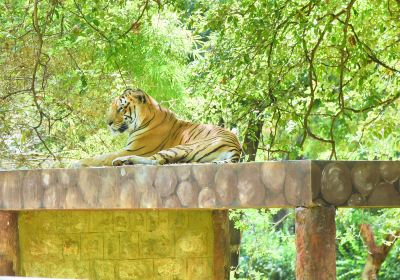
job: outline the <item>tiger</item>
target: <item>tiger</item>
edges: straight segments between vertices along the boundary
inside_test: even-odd
[[[111,131],[116,134],[125,133],[129,134],[126,146],[118,151],[80,160],[72,166],[77,167],[100,166],[115,166],[141,164],[150,165],[159,165],[181,163],[226,163],[239,161],[242,150],[238,137],[231,131],[214,125],[206,124],[198,124],[178,119],[174,113],[161,105],[153,98],[142,90],[128,88],[111,102],[107,115],[107,124]]]

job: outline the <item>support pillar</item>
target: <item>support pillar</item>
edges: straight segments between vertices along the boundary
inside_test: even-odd
[[[336,234],[335,217],[335,207],[315,207],[313,208],[296,208],[296,219],[295,223],[296,231],[296,248],[297,252],[296,261],[296,280],[336,280],[336,251],[335,238]]]
[[[17,274],[18,248],[18,216],[17,212],[0,211],[0,276],[14,276]]]
[[[213,210],[212,213],[214,236],[214,280],[225,280],[229,279],[230,267],[230,244],[229,223],[228,210]]]

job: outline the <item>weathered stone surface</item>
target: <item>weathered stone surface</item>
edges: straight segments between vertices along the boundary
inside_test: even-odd
[[[273,162],[269,163],[264,163],[261,167],[261,178],[264,184],[267,188],[269,190],[274,193],[281,193],[283,190],[285,180],[286,170],[286,166],[284,162]]]
[[[180,168],[175,168],[175,171],[177,176],[179,180],[180,181],[184,181],[189,180],[191,173],[191,164],[188,164],[184,165],[180,165]]]
[[[123,259],[134,259],[139,257],[139,236],[138,232],[131,232],[127,234],[124,234],[120,233],[120,250],[119,248],[120,254],[120,258]]]
[[[166,231],[168,228],[168,213],[166,212],[153,211],[149,211],[146,216],[147,218],[146,224],[147,226],[146,230],[150,232],[162,231]]]
[[[173,169],[168,167],[160,167],[157,172],[154,184],[157,191],[160,195],[162,197],[166,197],[173,194],[175,191],[177,184],[177,177]]]
[[[97,204],[98,200],[98,194],[100,190],[101,186],[101,176],[105,176],[108,174],[100,174],[99,169],[95,168],[86,168],[79,170],[78,181],[78,188],[86,205],[93,207],[93,206]]]
[[[216,194],[214,190],[210,188],[204,188],[200,191],[198,199],[198,206],[201,208],[212,208],[216,207]]]
[[[189,258],[188,261],[188,279],[195,280],[199,280],[212,279],[213,270],[212,269],[212,264],[211,266],[212,260],[209,258]]]
[[[312,198],[315,199],[319,196],[321,189],[321,179],[322,175],[321,173],[321,169],[317,163],[313,162],[311,162],[311,182]]]
[[[215,184],[214,184],[217,196],[218,203],[222,206],[228,206],[232,204],[237,196],[237,176],[235,171],[230,164],[226,166],[221,166],[217,171],[215,175]]]
[[[90,214],[89,227],[89,231],[92,232],[109,232],[113,231],[114,227],[113,226],[113,213],[111,212],[102,212],[104,211],[97,213],[91,212]]]
[[[159,231],[155,232],[151,232],[144,235],[142,233],[139,238],[139,247],[140,257],[145,258],[160,258],[173,257],[174,253],[174,249],[173,245],[174,239],[172,233],[168,231]]]
[[[354,166],[351,171],[352,180],[354,185],[358,192],[364,196],[368,196],[372,191],[375,185],[379,182],[380,178],[380,174],[377,163],[372,162],[357,162]]]
[[[169,212],[168,213],[168,224],[170,229],[183,229],[187,228],[188,224],[188,212],[184,211],[171,211]]]
[[[7,171],[2,171],[0,174],[0,195],[1,201],[0,205],[1,205],[6,209],[23,209],[22,204],[22,187],[20,183],[20,179],[23,174],[17,172]]]
[[[84,200],[83,199],[81,192],[78,188],[74,187],[71,187],[66,190],[65,204],[65,208],[69,209],[82,208],[88,207]]]
[[[322,197],[329,203],[336,205],[340,205],[346,202],[350,196],[352,191],[352,187],[351,182],[350,173],[347,167],[343,163],[337,162],[335,163],[331,163],[326,166],[325,167],[322,173],[322,185],[321,189]]]
[[[119,190],[119,206],[122,208],[135,208],[139,207],[140,202],[139,195],[136,191],[135,184],[133,180],[125,180],[121,182],[120,181]]]
[[[26,209],[36,209],[41,208],[42,201],[43,195],[43,185],[39,183],[41,179],[41,173],[32,171],[28,171],[24,173],[22,181],[22,189],[23,207]]]
[[[273,207],[284,207],[288,204],[283,193],[277,193],[279,194],[274,193],[270,193],[266,195],[265,204]]]
[[[389,183],[385,182],[380,182],[382,183],[377,184],[373,190],[373,191],[369,197],[368,202],[369,205],[380,206],[382,206],[386,205],[391,206],[400,205],[400,193],[396,191],[393,185]]]
[[[207,164],[197,165],[197,164],[192,166],[192,172],[193,176],[201,188],[208,187],[212,187],[214,179],[214,175],[215,171],[216,168],[214,164]]]
[[[121,209],[150,208],[197,208],[201,207],[210,209],[252,207],[281,207],[308,206],[329,204],[337,206],[349,206],[348,200],[352,194],[360,194],[365,198],[353,206],[375,206],[369,204],[368,199],[377,184],[384,181],[395,184],[395,197],[400,193],[399,180],[400,162],[384,161],[380,162],[312,161],[283,161],[279,162],[245,163],[235,164],[193,164],[162,166],[152,166],[136,165],[132,166],[76,169],[54,169],[23,171],[0,171],[0,209],[7,210],[40,209]],[[394,206],[391,198],[388,202],[387,206]],[[381,201],[379,206],[386,206],[385,202]]]
[[[255,206],[260,205],[264,202],[265,196],[265,189],[262,184],[260,178],[259,173],[259,169],[255,166],[250,165],[246,165],[241,169],[239,170],[238,181],[238,186],[237,186],[239,193],[238,197],[241,205],[246,206],[254,205]]]
[[[351,195],[347,203],[348,206],[361,206],[366,204],[365,198],[360,194],[359,193],[355,193]]]
[[[163,280],[168,279],[179,280],[183,280],[187,279],[186,276],[186,262],[184,258],[168,258],[164,259],[155,259],[154,262],[154,280]]]
[[[153,260],[151,259],[144,259],[142,260],[133,260],[121,261],[118,263],[119,267],[118,272],[118,276],[120,280],[135,280],[152,279],[153,277]]]
[[[311,181],[310,166],[305,166],[300,162],[289,162],[286,167],[286,173],[284,187],[284,192],[286,200],[290,205],[297,206],[307,205],[310,204],[312,196],[311,189]]]
[[[398,179],[400,175],[400,162],[384,161],[379,163],[379,169],[381,177],[387,182],[389,183],[393,183],[398,180]]]
[[[66,188],[64,188],[61,184],[57,183],[49,187],[44,189],[43,191],[43,195],[42,204],[44,208],[49,209],[65,208],[66,194]]]
[[[159,194],[154,187],[149,187],[145,192],[141,194],[140,204],[140,208],[154,208],[161,207],[162,203],[161,198]]]
[[[117,184],[117,179],[118,169],[114,169],[110,170],[107,174],[100,173],[99,175],[100,181],[99,179],[100,185],[98,192],[97,203],[101,208],[113,208],[117,207],[118,203],[119,192],[119,188]]]
[[[168,197],[163,200],[163,204],[165,208],[181,208],[182,206],[179,199],[177,195],[176,196],[175,194]]]
[[[82,247],[81,251],[81,255],[82,259],[103,259],[104,255],[103,253],[104,251],[104,245],[103,234],[99,233],[88,233],[84,235],[83,234],[81,241]]]
[[[200,211],[192,211],[188,212],[188,227],[192,229],[195,229],[202,230],[211,228],[212,224],[212,220],[210,214],[211,213],[207,210],[202,210]]]
[[[192,257],[199,256],[203,256],[208,254],[209,243],[208,236],[208,231],[204,230],[185,230],[183,231],[176,231],[175,238],[176,247],[177,249],[176,256],[182,257],[186,257],[190,256]]]
[[[111,280],[118,279],[114,276],[116,276],[117,266],[115,261],[105,260],[97,260],[93,261],[93,272],[92,274],[96,280]]]
[[[104,259],[115,260],[119,259],[120,257],[120,234],[118,233],[112,233],[108,232],[104,234]]]
[[[28,211],[20,214],[19,227],[21,236],[20,249],[22,262],[20,275],[29,276],[52,277],[78,279],[185,279],[219,279],[212,278],[213,266],[213,254],[218,255],[220,248],[214,247],[213,215],[210,210],[163,211],[153,210],[139,210],[127,211],[123,210],[105,211],[70,211]],[[203,266],[194,268],[195,264]],[[198,263],[191,259],[199,259]]]
[[[114,231],[117,232],[127,232],[129,229],[129,212],[127,211],[113,211],[114,221]]]
[[[184,181],[178,185],[177,190],[177,195],[182,205],[186,207],[197,207],[197,203],[198,195],[199,190],[196,182]]]
[[[63,250],[62,253],[65,258],[71,259],[75,259],[79,260],[80,259],[81,245],[80,234],[65,234],[62,245]]]
[[[335,207],[316,207],[314,208],[296,208],[296,220],[295,224],[296,230],[296,247],[297,251],[296,260],[296,279],[321,279],[332,280],[336,279],[336,258],[335,235],[336,230],[335,225]]]
[[[147,220],[146,213],[141,211],[139,212],[140,211],[136,212],[131,212],[129,213],[130,223],[130,228],[128,228],[132,231],[145,231],[147,228],[146,223],[147,225]]]
[[[213,252],[214,266],[214,279],[229,279],[231,261],[230,260],[231,247],[230,246],[230,236],[229,221],[228,210],[214,210],[212,213],[212,217],[214,236],[214,248]]]
[[[123,167],[123,169],[125,169],[127,173],[127,177],[128,177],[132,176],[135,181],[135,185],[137,189],[137,191],[142,192],[146,191],[146,188],[152,186],[155,179],[156,171],[157,173],[157,167],[155,166],[151,166],[137,165],[133,167],[135,168],[127,168]]]

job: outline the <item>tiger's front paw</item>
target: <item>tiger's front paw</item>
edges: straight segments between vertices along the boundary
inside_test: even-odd
[[[119,157],[113,160],[112,163],[113,166],[132,165],[135,163],[131,160],[130,161],[131,156],[125,156],[123,157]]]
[[[134,155],[130,155],[130,156],[119,157],[113,160],[112,163],[113,166],[130,165],[138,164],[151,165],[156,165],[161,164],[156,160],[155,160],[148,158]]]

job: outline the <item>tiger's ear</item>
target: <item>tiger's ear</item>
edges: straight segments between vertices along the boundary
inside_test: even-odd
[[[140,103],[144,104],[148,102],[147,101],[146,93],[140,89],[131,89],[129,88],[124,91],[124,94],[128,94],[133,97]]]

